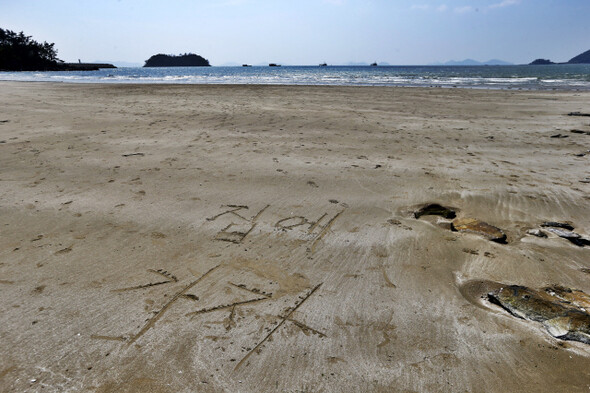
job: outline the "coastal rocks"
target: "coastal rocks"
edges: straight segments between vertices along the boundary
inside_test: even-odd
[[[577,341],[590,345],[590,314],[587,313],[587,309],[580,305],[590,305],[589,298],[583,291],[575,290],[559,286],[548,287],[540,291],[517,285],[511,285],[502,287],[488,293],[487,297],[490,302],[499,306],[514,316],[527,320],[541,322],[550,335],[558,339]]]
[[[487,223],[474,218],[456,218],[456,213],[454,209],[440,205],[440,204],[433,203],[431,204],[426,204],[419,209],[413,212],[414,218],[418,219],[423,216],[439,216],[448,220],[455,219],[452,221],[439,220],[436,225],[446,229],[457,232],[464,232],[477,234],[489,240],[496,242],[505,244],[507,241],[507,236],[502,230]]]
[[[418,210],[414,212],[414,217],[417,219],[422,216],[429,215],[436,215],[441,216],[448,219],[451,219],[456,217],[455,211],[449,208],[442,206],[438,204],[428,204]]]
[[[569,223],[556,222],[548,221],[549,222],[544,222],[539,226],[545,230],[537,229],[531,229],[527,231],[527,234],[532,235],[537,237],[541,237],[548,238],[546,231],[561,238],[563,238],[580,247],[590,246],[590,240],[575,232],[574,231],[575,228]]]
[[[500,229],[485,222],[472,218],[457,218],[451,222],[451,230],[460,232],[464,232],[477,234],[486,238],[489,240],[500,243],[506,243],[507,239],[506,234]]]

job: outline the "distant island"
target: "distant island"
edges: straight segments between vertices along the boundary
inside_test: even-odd
[[[57,57],[57,51],[54,47],[54,43],[38,42],[27,36],[22,31],[18,33],[0,28],[0,71],[86,71],[97,70],[101,68],[117,68],[111,64],[83,63],[65,63]]]
[[[143,67],[200,67],[204,66],[206,67],[210,66],[209,61],[201,56],[191,53],[185,53],[187,54],[175,55],[157,54],[150,57],[145,63]]]
[[[535,60],[528,65],[546,65],[555,64],[555,63],[548,59],[537,59]]]
[[[530,63],[529,65],[538,65],[561,64],[590,64],[590,50],[587,51],[574,57],[567,62],[565,63],[555,63],[548,59],[537,59]]]

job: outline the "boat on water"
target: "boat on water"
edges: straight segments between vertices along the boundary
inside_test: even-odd
[[[327,65],[328,64],[324,62],[324,63],[319,64],[320,67],[326,67]]]
[[[242,64],[242,67],[252,67],[252,65],[246,64]]]
[[[374,67],[378,66],[377,62],[373,62],[375,63],[371,63],[370,66]]]
[[[269,66],[270,67],[279,67],[282,65],[274,63],[270,63]]]

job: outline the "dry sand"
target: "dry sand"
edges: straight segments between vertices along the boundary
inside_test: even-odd
[[[525,233],[546,220],[571,222],[582,236],[590,234],[590,184],[579,182],[590,176],[589,156],[574,155],[590,149],[590,135],[570,133],[571,128],[590,131],[590,118],[565,116],[570,111],[590,111],[590,93],[345,87],[88,85],[2,82],[0,88],[0,391],[181,392],[566,392],[588,391],[590,384],[590,345],[553,339],[539,323],[521,320],[479,298],[487,286],[468,284],[473,279],[535,287],[557,284],[590,292],[590,247],[581,248],[553,235],[544,240]],[[415,208],[429,201],[457,208],[459,217],[474,217],[505,230],[509,244],[496,244],[476,235],[452,232],[436,217],[413,218]]]

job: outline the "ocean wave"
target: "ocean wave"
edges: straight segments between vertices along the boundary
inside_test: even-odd
[[[294,66],[272,67],[243,67],[123,68],[94,71],[56,72],[0,72],[0,80],[31,81],[57,81],[71,83],[129,83],[220,84],[319,85],[350,86],[408,86],[423,87],[427,86],[496,89],[531,89],[590,90],[590,65],[561,67],[558,65],[550,67],[508,66],[467,67],[397,67],[304,67]]]

